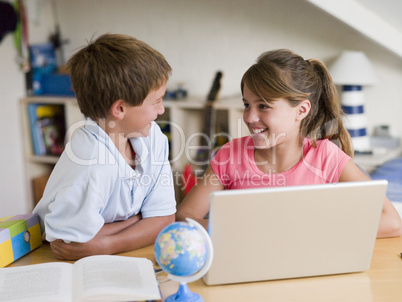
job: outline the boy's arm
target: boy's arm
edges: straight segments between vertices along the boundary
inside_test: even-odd
[[[142,219],[141,214],[139,214],[126,219],[126,220],[109,223],[104,224],[104,225],[98,233],[98,235],[106,236],[107,235],[112,235],[117,233],[125,229],[131,225]]]
[[[167,216],[153,217],[141,219],[116,233],[109,233],[110,229],[106,231],[102,229],[93,239],[85,243],[75,243],[77,242],[66,243],[61,240],[56,240],[50,243],[50,245],[54,254],[57,259],[66,260],[74,260],[93,255],[106,254],[113,254],[133,250],[153,244],[160,231],[167,225],[174,222],[174,214]],[[117,222],[116,224],[121,224],[121,222]],[[111,227],[106,225],[105,225],[105,227]]]
[[[402,235],[402,223],[401,218],[396,210],[388,198],[386,196],[384,203],[379,226],[377,234],[377,238],[396,237]],[[351,159],[345,166],[342,172],[339,180],[340,182],[355,181],[363,181],[370,180],[353,162]]]

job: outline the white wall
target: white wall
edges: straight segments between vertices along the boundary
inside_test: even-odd
[[[1,104],[0,133],[0,140],[1,144],[0,151],[0,217],[4,217],[26,212],[27,210],[25,201],[26,197],[26,191],[24,186],[23,155],[21,133],[21,125],[19,107],[19,98],[23,96],[25,91],[24,80],[24,75],[20,70],[16,61],[16,51],[14,45],[13,34],[8,34],[2,41],[0,45],[0,100]]]
[[[263,51],[278,48],[290,48],[306,58],[318,58],[329,64],[344,49],[363,50],[372,61],[382,80],[381,84],[365,89],[367,103],[366,107],[369,121],[369,132],[375,125],[389,124],[394,135],[402,136],[402,123],[399,122],[402,110],[402,96],[400,90],[400,85],[402,78],[402,63],[401,59],[368,40],[337,20],[302,0],[190,0],[84,0],[56,0],[56,7],[63,37],[71,41],[64,48],[67,57],[93,37],[107,32],[128,34],[137,37],[163,53],[173,68],[173,75],[169,84],[174,85],[179,82],[184,82],[191,95],[206,96],[216,70],[222,70],[224,74],[221,96],[229,96],[238,95],[240,78],[245,71]],[[1,148],[0,157],[4,163],[0,173],[2,179],[10,178],[8,171],[18,169],[14,180],[7,179],[8,183],[15,183],[14,187],[9,185],[1,189],[0,194],[1,212],[4,204],[21,204],[21,193],[15,193],[15,187],[21,187],[21,139],[17,130],[13,135],[1,136],[4,146],[12,146],[11,155]],[[30,26],[31,42],[45,42],[54,23],[49,0],[29,0]],[[8,95],[10,110],[1,122],[19,129],[19,117],[16,106],[18,96],[23,94],[22,78],[18,78],[15,85],[5,85],[1,91],[2,95]],[[13,70],[16,78],[19,74],[12,62],[4,62],[1,55],[0,78],[9,78],[9,70]],[[13,52],[10,45],[6,50],[3,42],[0,46],[0,53],[11,57]]]
[[[164,54],[173,68],[173,75],[169,85],[174,85],[178,82],[184,82],[192,95],[206,95],[215,72],[220,69],[224,74],[221,96],[230,96],[239,94],[239,82],[244,71],[254,62],[258,55],[264,51],[276,48],[289,48],[308,58],[317,57],[329,64],[344,49],[363,50],[372,61],[382,80],[382,84],[365,88],[367,104],[366,108],[369,121],[369,133],[377,124],[390,124],[393,135],[402,136],[402,125],[399,121],[402,110],[402,98],[399,87],[402,79],[402,62],[400,58],[368,40],[347,26],[308,3],[300,0],[223,0],[219,1],[213,0],[194,1],[182,0],[167,1],[157,0],[120,0],[114,1],[104,0],[68,1],[57,1],[57,8],[63,35],[71,41],[65,48],[67,57],[93,37],[107,32],[128,34],[143,40]]]

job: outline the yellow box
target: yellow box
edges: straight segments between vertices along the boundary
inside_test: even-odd
[[[18,259],[33,250],[42,245],[41,232],[39,222],[39,217],[35,214],[24,214],[8,217],[0,218],[0,267],[4,267]]]

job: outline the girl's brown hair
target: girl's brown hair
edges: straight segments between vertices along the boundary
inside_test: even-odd
[[[317,140],[328,138],[338,144],[344,152],[350,156],[353,156],[353,148],[350,136],[343,124],[342,119],[343,112],[340,105],[336,88],[326,67],[320,60],[314,59],[305,60],[300,56],[289,50],[283,49],[280,49],[266,52],[259,56],[256,63],[249,68],[243,76],[241,82],[241,89],[242,93],[245,84],[255,95],[268,102],[281,98],[287,99],[292,106],[296,106],[303,100],[308,99],[312,105],[309,113],[303,120],[301,124],[300,131],[301,136],[310,138],[315,146]]]

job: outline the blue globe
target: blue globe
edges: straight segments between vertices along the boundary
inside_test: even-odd
[[[155,241],[154,248],[156,260],[161,268],[168,273],[175,276],[190,276],[198,272],[205,264],[207,260],[208,246],[205,237],[199,229],[185,222],[175,222],[165,227],[159,234]]]

